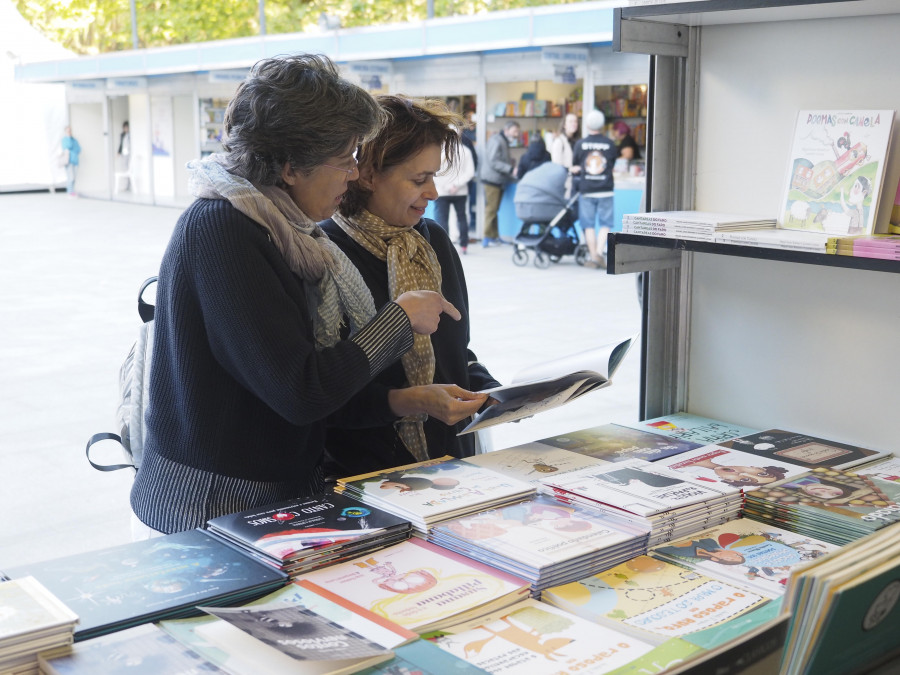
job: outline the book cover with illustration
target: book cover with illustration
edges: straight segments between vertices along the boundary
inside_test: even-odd
[[[407,520],[341,494],[329,492],[313,497],[287,500],[266,506],[215,518],[208,522],[209,531],[265,556],[279,563],[317,551],[347,543],[357,543],[365,539],[388,536],[398,531],[409,531],[410,525]]]
[[[797,115],[781,203],[777,219],[780,227],[824,232],[835,235],[872,234],[875,230],[878,204],[882,188],[894,114],[894,110],[801,110]]]
[[[539,495],[527,501],[449,521],[433,528],[430,539],[439,545],[489,563],[507,571],[539,583],[549,572],[562,566],[575,568],[571,574],[589,574],[602,566],[612,556],[618,556],[620,560],[634,555],[646,547],[647,529],[614,524],[595,511],[562,504],[547,496]]]
[[[71,636],[75,625],[80,618],[73,611],[34,577],[27,576],[0,583],[0,645],[7,646],[20,641],[32,640],[47,636],[68,634],[67,642],[71,642]]]
[[[221,620],[202,627],[199,631],[223,648],[239,652],[242,660],[253,663],[253,669],[241,675],[252,675],[263,672],[270,675],[317,672],[356,672],[363,668],[386,661],[394,655],[392,651],[349,628],[332,621],[301,605],[283,606],[232,607],[224,608],[204,607],[200,608]],[[308,662],[313,662],[314,668],[308,668]]]
[[[154,624],[145,624],[82,641],[74,645],[70,653],[57,655],[45,653],[39,657],[41,672],[50,675],[85,675],[90,673],[109,674],[120,672],[175,675],[193,675],[199,673],[228,673],[172,637]]]
[[[375,472],[339,479],[335,491],[355,498],[409,520],[418,531],[425,533],[433,523],[474,511],[524,499],[535,493],[535,487],[530,483],[506,476],[490,469],[480,467],[449,456]]]
[[[531,442],[515,446],[478,454],[465,458],[465,462],[484,467],[523,481],[536,482],[542,477],[551,474],[557,475],[588,467],[607,464],[604,460],[546,445],[540,442]]]
[[[717,443],[717,445],[811,469],[823,467],[845,469],[891,455],[888,451],[876,450],[787,430],[777,429],[771,429]]]
[[[683,507],[711,502],[728,502],[728,497],[740,499],[740,490],[724,484],[704,482],[659,465],[641,460],[629,460],[624,462],[601,467],[584,469],[555,477],[542,478],[541,483],[546,489],[541,491],[557,495],[577,496],[584,502],[590,501],[643,517],[649,517]]]
[[[682,411],[632,424],[625,425],[635,428],[647,430],[656,433],[702,445],[713,444],[738,437],[756,433],[761,430],[716,419],[705,417]]]
[[[434,639],[437,646],[496,675],[533,675],[537,673],[580,673],[595,674],[608,673],[631,662],[653,650],[652,644],[608,627],[602,626],[553,606],[528,598],[509,608],[480,617],[472,621],[451,626]]]
[[[31,564],[6,570],[9,577],[34,576],[50,591],[78,615],[80,620],[75,632],[76,641],[139,624],[170,617],[197,614],[196,606],[202,604],[226,604],[256,598],[284,584],[288,578],[284,573],[256,560],[203,530],[196,529]]]
[[[900,458],[892,454],[882,459],[853,468],[854,473],[897,483],[900,483]]]
[[[610,569],[579,581],[547,589],[542,595],[542,600],[602,625],[609,626],[655,644],[671,638],[680,638],[690,641],[690,635],[722,624],[764,605],[770,599],[747,589],[653,557],[642,555]]]
[[[690,476],[702,481],[716,482],[744,489],[749,489],[776,482],[805,473],[808,469],[792,464],[716,445],[707,445],[658,462],[659,465]]]
[[[787,529],[842,545],[859,537],[900,521],[900,504],[897,499],[898,484],[846,471],[819,468],[786,482],[746,492],[745,512],[755,519],[781,525]]]
[[[679,454],[701,446],[700,444],[622,425],[612,423],[575,431],[551,437],[540,439],[540,443],[567,450],[610,462],[619,462],[634,458],[653,461]]]
[[[794,569],[840,548],[828,542],[746,518],[741,518],[697,533],[688,539],[673,542],[652,549],[649,555],[691,568],[712,577],[729,580],[771,597],[783,595],[788,578]]]
[[[370,556],[341,563],[302,575],[298,580],[315,590],[320,588],[339,596],[345,597],[373,613],[419,633],[463,620],[471,614],[478,615],[513,603],[529,594],[529,584],[524,580],[419,539],[413,539],[382,550]]]

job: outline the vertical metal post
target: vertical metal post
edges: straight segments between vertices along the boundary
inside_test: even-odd
[[[131,22],[132,36],[133,50],[138,50],[139,46],[137,24],[136,0],[130,0],[130,10]]]
[[[260,35],[265,35],[266,33],[265,5],[265,0],[259,0],[259,17]]]

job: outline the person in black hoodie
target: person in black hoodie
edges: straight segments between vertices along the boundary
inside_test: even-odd
[[[551,160],[550,154],[547,150],[544,140],[538,137],[531,140],[525,153],[518,162],[516,169],[516,179],[520,180],[531,170],[542,164]]]
[[[442,155],[452,162],[459,142],[459,119],[442,101],[385,95],[377,98],[390,121],[372,141],[362,144],[359,152],[360,178],[351,184],[336,214],[321,226],[360,271],[377,304],[387,302],[402,292],[415,289],[438,291],[463,314],[459,322],[442,320],[434,334],[416,338],[414,347],[399,362],[387,368],[345,407],[330,419],[326,442],[326,475],[337,478],[377,471],[445,455],[465,457],[475,453],[475,434],[456,435],[487,401],[487,395],[472,392],[500,386],[469,348],[469,317],[467,289],[461,261],[447,233],[436,222],[422,217],[429,202],[437,197],[433,176],[440,171]],[[360,421],[364,412],[381,412],[381,424],[373,425]]]

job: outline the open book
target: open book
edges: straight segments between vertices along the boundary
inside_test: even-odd
[[[460,435],[499,424],[518,420],[564,405],[587,393],[611,385],[611,378],[638,337],[637,335],[624,340],[530,367],[518,373],[510,385],[481,391],[498,402],[474,416],[473,421],[461,431]]]

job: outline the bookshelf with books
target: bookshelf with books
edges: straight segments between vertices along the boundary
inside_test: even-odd
[[[641,419],[655,418],[680,410],[716,419],[732,419],[763,430],[773,418],[792,428],[816,428],[823,436],[854,439],[863,447],[894,448],[893,389],[900,366],[886,363],[876,338],[897,333],[900,299],[895,292],[899,261],[755,246],[615,233],[610,237],[609,273],[644,272]],[[617,50],[653,55],[654,85],[649,93],[648,212],[693,209],[715,212],[779,212],[794,128],[799,110],[826,109],[900,110],[900,93],[882,84],[894,74],[892,64],[869,58],[874,48],[889,46],[900,28],[900,12],[894,3],[878,0],[855,2],[754,2],[714,3],[673,3],[617,9]],[[896,123],[885,167],[874,232],[887,232],[900,170]],[[848,34],[864,36],[868,49],[856,53],[819,49],[823,44],[838,44]],[[876,654],[861,654],[858,669],[868,668],[900,648],[893,643]],[[733,663],[749,652],[746,645],[721,658]],[[777,673],[779,644],[765,662]],[[812,68],[801,66],[813,52],[823,56]]]
[[[201,156],[205,156],[222,150],[222,141],[224,130],[224,115],[229,99],[213,98],[199,98],[200,144]]]
[[[517,82],[489,84],[487,88],[487,125],[486,132],[487,136],[500,131],[509,119],[519,122],[522,133],[517,145],[513,147],[513,155],[520,154],[523,150],[536,135],[547,137],[554,131],[567,113],[573,112],[580,117],[582,104],[581,87],[570,83],[558,83],[548,80],[536,80],[528,82]]]

